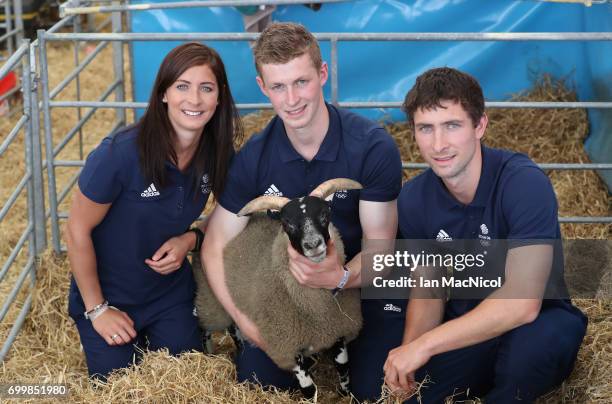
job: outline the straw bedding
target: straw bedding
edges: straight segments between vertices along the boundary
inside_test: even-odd
[[[69,270],[66,257],[47,252],[40,258],[32,309],[0,372],[0,383],[67,383],[71,402],[200,402],[221,403],[232,402],[291,403],[302,400],[298,394],[264,391],[235,383],[235,369],[229,358],[232,348],[228,338],[217,334],[216,342],[221,348],[222,355],[212,357],[192,352],[175,359],[164,352],[145,353],[141,364],[112,375],[107,384],[89,383],[77,332],[66,312]],[[485,141],[488,145],[508,148],[525,152],[537,162],[589,162],[581,147],[589,124],[584,110],[488,110],[491,123]],[[609,291],[602,299],[583,299],[575,301],[589,316],[589,328],[571,379],[539,402],[612,402],[612,304]],[[610,215],[611,198],[597,175],[591,171],[577,172],[558,171],[549,173],[559,200],[561,215]],[[5,259],[21,233],[26,216],[25,197],[21,197],[0,227],[0,256]],[[18,141],[11,151],[0,160],[1,177],[0,198],[4,202],[20,177],[16,172],[24,172],[22,140]],[[111,55],[108,49],[82,74],[82,99],[95,99],[107,84],[101,77],[108,77]],[[529,91],[516,97],[526,100],[575,100],[575,94],[565,83],[543,78]],[[110,130],[114,116],[113,110],[101,110],[96,112],[94,121],[83,129],[85,154]],[[72,47],[52,44],[49,50],[52,86],[60,81],[73,64]],[[562,225],[564,238],[612,239],[612,230],[610,225]],[[404,161],[421,161],[409,130],[404,124],[387,125],[400,148]],[[315,373],[320,388],[317,398],[318,402],[336,402],[341,399],[333,392],[333,370],[324,360]],[[54,139],[56,143],[76,121],[76,113],[68,109],[60,109],[53,112]],[[23,253],[18,262],[0,284],[0,298],[8,294],[26,257]],[[248,135],[261,128],[271,116],[268,111],[246,117],[245,125]],[[0,327],[0,338],[3,342],[18,310],[13,307]],[[58,156],[63,159],[78,159],[80,154],[77,143]],[[74,169],[57,169],[60,189],[74,173]],[[18,117],[0,120],[0,132],[4,137]],[[60,99],[75,99],[75,90],[73,86],[61,94]],[[22,293],[16,306],[20,307],[24,298]],[[61,210],[68,209],[65,202]],[[81,49],[82,58],[86,49]]]

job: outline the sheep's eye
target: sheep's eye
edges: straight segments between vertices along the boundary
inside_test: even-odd
[[[319,219],[320,224],[324,227],[326,227],[327,226],[329,222],[329,218],[327,214],[324,212],[320,214]]]
[[[297,231],[298,227],[294,224],[286,220],[283,220],[283,224],[287,232],[293,232]]]

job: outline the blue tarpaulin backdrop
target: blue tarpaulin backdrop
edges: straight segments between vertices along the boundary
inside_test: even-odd
[[[338,42],[339,101],[401,101],[417,75],[431,67],[450,66],[469,72],[481,82],[487,101],[507,100],[511,94],[530,88],[536,78],[545,73],[561,78],[566,78],[575,86],[581,101],[612,101],[612,42],[532,41],[508,42]],[[466,0],[360,0],[323,5],[318,12],[300,5],[278,6],[272,16],[274,21],[290,21],[302,23],[314,32],[612,32],[612,4],[597,4],[587,8],[581,4],[505,0],[489,1]],[[138,11],[131,13],[132,32],[244,32],[243,14],[234,7]],[[209,42],[220,53],[225,64],[236,103],[266,102],[256,84],[252,55],[248,42]],[[179,42],[135,42],[133,46],[133,79],[135,101],[147,101],[161,59]],[[590,135],[584,145],[593,162],[612,162],[612,110],[590,109]],[[359,110],[372,118],[404,119],[400,110]],[[324,60],[330,61],[329,42],[321,42]],[[600,172],[612,190],[612,172]],[[330,82],[326,86],[326,97],[330,96]],[[152,2],[140,0],[132,3]]]

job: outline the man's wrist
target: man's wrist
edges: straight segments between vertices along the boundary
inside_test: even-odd
[[[420,351],[425,353],[426,355],[430,357],[434,356],[438,352],[435,352],[434,340],[430,336],[428,331],[419,337],[414,339],[410,344],[415,344]]]
[[[343,271],[342,276],[339,281],[337,285],[332,291],[332,293],[334,296],[345,287],[349,280],[350,276],[350,271],[345,265],[341,266],[341,267]]]

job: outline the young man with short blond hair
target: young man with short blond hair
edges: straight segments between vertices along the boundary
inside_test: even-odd
[[[360,287],[361,263],[360,254],[362,238],[393,240],[397,231],[396,199],[401,186],[401,162],[398,149],[390,135],[379,125],[360,116],[325,103],[323,89],[328,77],[328,66],[322,60],[317,40],[301,24],[277,23],[267,27],[257,41],[254,51],[258,75],[257,82],[261,90],[270,100],[277,115],[261,133],[251,138],[234,158],[225,190],[210,220],[202,254],[213,291],[242,332],[252,344],[245,344],[236,357],[238,379],[281,388],[297,387],[294,375],[276,366],[265,353],[265,346],[255,325],[236,308],[225,285],[222,258],[222,248],[246,226],[249,217],[237,217],[236,213],[249,201],[264,194],[281,195],[290,198],[306,196],[325,180],[343,177],[358,181],[364,188],[336,193],[331,201],[332,221],[341,234],[347,257],[346,272],[339,263],[335,247],[330,243],[327,257],[319,264],[312,263],[289,246],[290,270],[297,281],[306,287],[336,289],[348,277],[347,288]],[[389,350],[401,343],[404,314],[384,309],[386,302],[373,300],[362,303],[364,323],[360,336],[349,345],[351,392],[359,399],[375,399],[380,395],[383,382],[382,366]],[[385,328],[379,326],[384,320]]]

